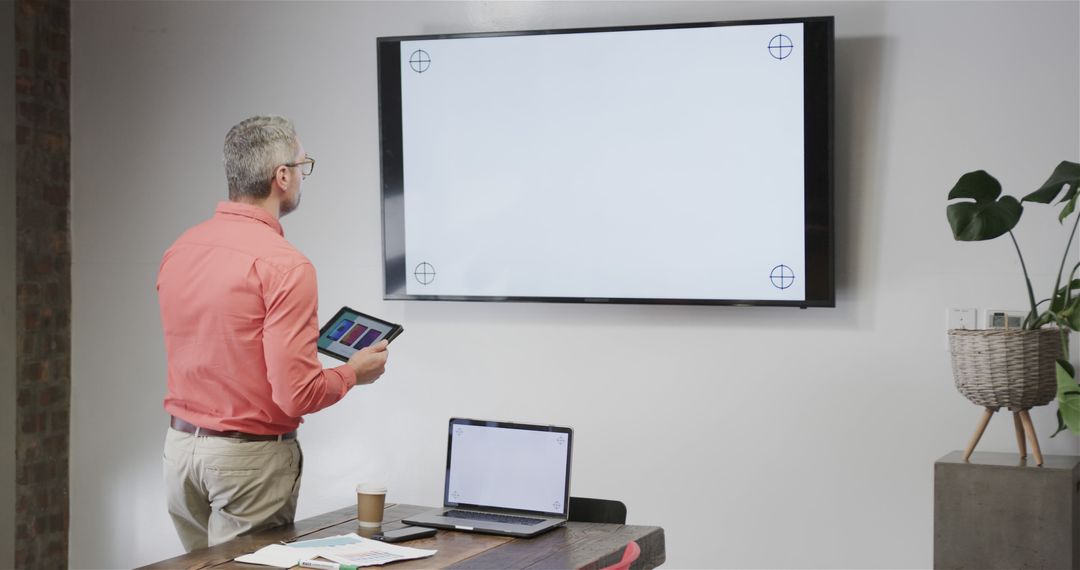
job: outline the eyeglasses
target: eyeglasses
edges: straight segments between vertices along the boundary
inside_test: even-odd
[[[305,159],[297,162],[285,163],[284,166],[292,168],[290,167],[302,166],[301,175],[305,179],[312,174],[316,162],[314,158],[310,156],[305,156]]]

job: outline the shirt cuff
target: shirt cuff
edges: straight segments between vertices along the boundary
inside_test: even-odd
[[[344,388],[342,392],[343,396],[350,389],[355,386],[357,381],[355,371],[350,365],[346,364],[333,369],[340,375],[343,382]]]

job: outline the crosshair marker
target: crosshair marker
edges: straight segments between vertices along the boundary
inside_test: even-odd
[[[791,268],[782,264],[774,267],[770,273],[769,277],[772,284],[775,287],[782,290],[789,288],[793,283],[795,279],[795,276]]]
[[[409,63],[411,68],[418,73],[423,73],[430,67],[431,61],[429,54],[423,50],[415,50],[410,56]]]
[[[792,51],[794,46],[792,40],[787,36],[783,34],[778,34],[772,37],[768,45],[769,54],[776,59],[781,60],[789,56]]]
[[[432,283],[436,275],[434,267],[430,264],[426,262],[421,262],[414,270],[414,276],[419,283],[423,285],[427,285]]]

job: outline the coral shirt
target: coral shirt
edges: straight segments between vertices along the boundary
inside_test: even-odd
[[[255,206],[234,202],[221,202],[212,218],[188,230],[165,252],[159,270],[157,285],[168,364],[168,386],[163,408],[170,413],[200,427],[258,434],[281,434],[297,429],[302,417],[338,402],[356,382],[354,370],[347,365],[324,370],[317,357],[317,287],[315,270],[309,260],[285,240],[280,223],[271,214]]]

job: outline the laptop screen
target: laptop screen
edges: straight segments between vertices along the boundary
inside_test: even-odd
[[[483,421],[454,418],[450,422],[446,485],[444,501],[447,506],[471,506],[535,512],[565,516],[567,512],[572,436],[571,428]]]

